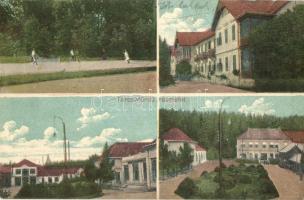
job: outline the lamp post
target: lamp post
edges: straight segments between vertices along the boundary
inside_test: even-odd
[[[223,133],[222,116],[222,111],[223,105],[225,101],[228,98],[224,98],[221,102],[219,106],[218,121],[218,127],[219,149],[219,190],[221,195],[223,191],[222,178],[222,141]],[[231,122],[232,121],[227,122],[230,124]]]
[[[54,122],[55,124],[55,120],[58,119],[62,122],[63,130],[64,150],[64,179],[68,178],[67,177],[67,151],[66,136],[66,131],[65,124],[64,120],[60,117],[58,116],[54,116]],[[56,135],[56,131],[54,131],[54,138]]]

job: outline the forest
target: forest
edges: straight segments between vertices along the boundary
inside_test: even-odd
[[[209,160],[216,159],[218,156],[217,150],[218,144],[218,113],[216,112],[181,111],[160,109],[159,131],[160,137],[171,128],[179,128],[191,138],[207,149],[207,157]],[[304,130],[304,116],[297,116],[297,115],[286,117],[279,117],[271,115],[257,116],[241,114],[242,113],[224,112],[222,114],[223,140],[223,158],[236,158],[236,147],[237,137],[243,133],[249,128],[280,128],[283,130]],[[160,157],[163,155],[160,152]]]
[[[54,0],[42,1],[18,0],[0,0],[0,56],[29,56],[33,48],[39,56],[47,57],[68,56],[72,48],[79,56],[88,58],[99,57],[104,53],[109,58],[122,58],[125,48],[129,53],[131,59],[149,59],[154,60],[156,57],[156,4],[155,0],[64,0],[58,1]]]

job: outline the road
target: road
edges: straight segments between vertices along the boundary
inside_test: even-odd
[[[156,192],[126,192],[117,190],[113,190],[105,189],[103,190],[104,196],[103,194],[102,199],[156,199]]]
[[[214,170],[217,165],[218,167],[218,161],[208,161],[204,163],[197,166],[190,172],[186,174],[180,175],[176,177],[172,178],[162,181],[160,181],[159,186],[160,195],[160,199],[182,199],[181,197],[175,194],[175,191],[183,180],[187,177],[189,177],[193,179],[198,179],[203,171],[207,171],[209,172]],[[237,165],[234,161],[226,160],[224,161],[223,161],[226,166],[230,166],[232,164]]]
[[[156,93],[156,72],[144,72],[142,73],[135,73],[115,75],[99,76],[100,77],[81,78],[69,79],[49,81],[34,83],[15,85],[0,87],[0,93],[100,93],[102,88],[104,93]]]
[[[289,170],[278,167],[280,166],[274,165],[264,165],[264,167],[267,171],[270,178],[278,191],[280,200],[304,200],[304,180],[300,182],[299,176]]]
[[[70,72],[79,71],[103,70],[116,69],[129,68],[156,67],[156,61],[145,61],[131,60],[130,64],[129,64],[122,60],[103,60],[101,61],[92,61],[70,62],[54,62],[48,61],[39,63],[37,66],[30,63],[0,63],[0,76],[14,75],[21,74],[27,74],[48,73],[66,71]]]
[[[204,93],[205,91],[205,89],[207,89],[206,92],[209,93],[247,93],[251,91],[249,91],[243,90],[226,86],[224,85],[220,85],[212,84],[204,82],[196,81],[179,81],[174,85],[162,88],[160,88],[160,92],[163,93]]]

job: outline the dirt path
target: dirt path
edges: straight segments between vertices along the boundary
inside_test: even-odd
[[[279,192],[279,199],[282,200],[304,200],[304,180],[300,182],[299,176],[292,172],[292,171],[281,168],[279,166],[275,165],[265,165],[264,167],[267,171],[270,178]]]
[[[222,85],[217,85],[203,82],[195,81],[179,81],[174,85],[162,88],[160,88],[160,92],[163,93],[204,93],[206,88],[206,92],[209,93],[247,93],[251,91],[249,91],[243,90],[226,86]]]
[[[186,174],[182,175],[180,175],[176,177],[162,181],[160,181],[159,187],[160,195],[160,199],[182,199],[181,197],[175,194],[175,191],[179,185],[186,177],[191,177],[189,178],[195,179],[199,178],[201,174],[204,170],[209,172],[214,170],[217,165],[218,167],[218,161],[208,161],[204,163],[197,166],[190,172]],[[232,164],[237,164],[233,161],[228,160],[226,161],[222,161],[224,162],[226,166],[228,166]]]
[[[100,93],[102,88],[104,93],[156,93],[156,72],[144,72],[142,73],[135,73],[116,75],[110,75],[97,77],[83,78],[70,79],[50,81],[17,85],[1,87],[0,90],[1,93]]]
[[[138,68],[156,66],[156,61],[135,61],[137,60],[132,61],[128,64],[122,60],[106,60],[104,61],[92,61],[70,62],[43,62],[39,63],[39,60],[37,66],[30,63],[20,63],[22,64],[14,63],[4,64],[0,63],[0,76],[12,75],[21,74],[26,74],[47,73],[65,71],[71,72],[72,71],[79,71],[102,70],[116,69],[129,68]]]
[[[156,199],[156,192],[127,192],[116,190],[103,190],[104,196],[103,194],[102,199]]]

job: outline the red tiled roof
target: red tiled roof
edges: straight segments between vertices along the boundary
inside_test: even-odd
[[[289,137],[292,142],[297,143],[303,143],[304,145],[304,131],[284,131],[285,134]]]
[[[193,142],[193,140],[181,130],[177,128],[172,128],[161,137],[163,140],[172,141],[178,141]]]
[[[198,151],[206,151],[204,148],[197,144],[196,143],[195,150]]]
[[[24,159],[18,163],[14,164],[13,167],[20,167],[24,165],[30,167],[38,167],[41,165],[38,165],[26,159]]]
[[[11,167],[4,166],[0,166],[0,174],[7,174],[11,173]]]
[[[284,132],[279,129],[258,129],[248,128],[248,130],[244,133],[238,137],[238,139],[258,140],[289,140],[289,139],[284,133]]]
[[[116,143],[111,146],[109,150],[109,157],[125,157],[127,156],[136,154],[143,151],[144,146],[145,146],[152,143],[150,142],[125,142],[121,143]]]
[[[64,168],[51,168],[39,167],[38,170],[38,176],[59,176],[63,174],[64,174]],[[78,168],[67,168],[66,171],[67,174],[73,174],[78,173],[76,172],[80,169]]]
[[[225,8],[233,15],[235,19],[237,19],[248,13],[266,15],[272,15],[279,11],[282,7],[288,3],[290,1],[285,1],[279,0],[275,1],[271,0],[250,0],[252,1],[244,0],[220,0],[219,3],[220,8]]]
[[[180,46],[191,46],[196,44],[213,36],[214,36],[214,32],[210,30],[206,30],[208,31],[200,32],[176,32],[176,39],[178,42]]]

